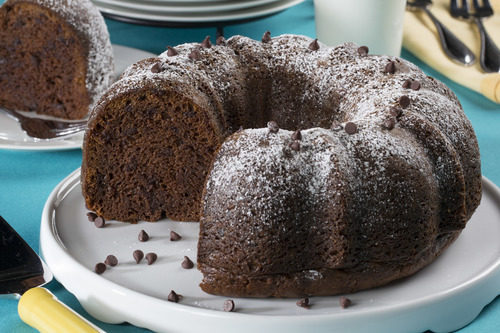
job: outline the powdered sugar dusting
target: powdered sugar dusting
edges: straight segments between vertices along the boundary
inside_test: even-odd
[[[91,101],[90,109],[105,90],[110,86],[114,79],[114,63],[113,50],[110,42],[109,35],[104,19],[98,10],[90,0],[21,0],[24,2],[29,2],[43,6],[57,13],[64,19],[80,34],[84,42],[88,41],[88,49],[89,49],[86,81],[86,85]]]

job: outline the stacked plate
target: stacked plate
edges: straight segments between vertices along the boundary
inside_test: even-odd
[[[254,19],[276,13],[304,1],[305,0],[92,0],[94,3],[104,15],[113,18],[124,19],[141,23],[164,24],[168,23],[179,24],[216,23]]]

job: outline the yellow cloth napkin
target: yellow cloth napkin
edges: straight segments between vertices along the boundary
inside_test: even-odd
[[[451,31],[474,52],[477,58],[476,63],[468,68],[455,63],[446,56],[441,46],[436,28],[429,17],[421,10],[414,11],[406,9],[404,21],[403,46],[424,62],[450,79],[477,92],[500,104],[500,73],[484,73],[479,65],[480,39],[476,24],[472,21],[461,20],[453,18],[449,12],[450,0],[434,0],[430,10],[438,20]],[[500,49],[500,0],[489,0],[495,12],[493,16],[483,19],[483,24],[492,39]],[[472,1],[469,1],[469,6],[472,6]]]

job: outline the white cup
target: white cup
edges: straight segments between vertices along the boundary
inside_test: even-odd
[[[368,46],[370,54],[383,54],[387,55],[400,56],[401,50],[403,31],[403,22],[406,0],[314,0],[315,10],[316,33],[318,40],[329,46],[333,46],[347,42],[352,42],[362,46]]]

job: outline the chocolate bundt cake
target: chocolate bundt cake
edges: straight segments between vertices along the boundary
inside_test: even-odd
[[[141,61],[129,67],[118,81],[102,96],[91,115],[83,146],[82,190],[87,206],[103,217],[122,221],[157,220],[165,216],[175,220],[199,221],[201,212],[198,267],[204,275],[202,289],[210,293],[237,296],[285,296],[328,295],[370,288],[412,274],[430,262],[456,238],[479,204],[481,196],[481,175],[478,145],[474,132],[455,95],[442,83],[427,76],[412,63],[393,57],[368,55],[366,47],[346,44],[331,48],[304,36],[286,35],[273,38],[267,32],[259,42],[238,35],[213,45],[207,37],[201,44],[191,43],[171,48],[159,56]]]
[[[40,114],[49,115],[69,119],[80,119],[88,114],[92,106],[113,81],[114,75],[113,53],[104,19],[90,0],[8,0],[0,8],[0,106],[25,111],[35,111]]]

